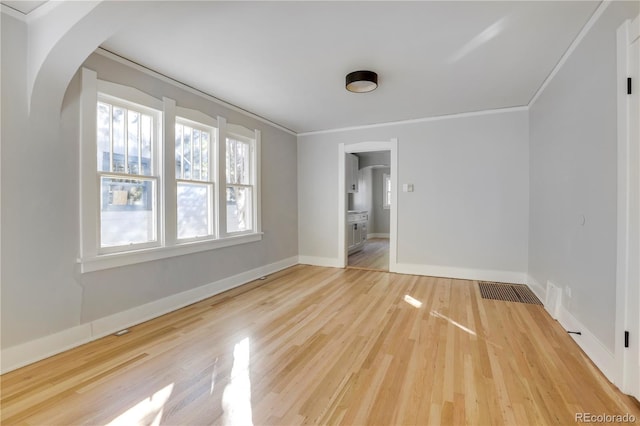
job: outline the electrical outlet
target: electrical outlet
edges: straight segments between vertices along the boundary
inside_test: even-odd
[[[572,296],[572,292],[571,287],[567,286],[565,286],[565,295],[569,298],[573,297]]]

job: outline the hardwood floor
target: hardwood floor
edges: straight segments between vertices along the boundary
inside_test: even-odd
[[[348,256],[348,267],[354,268],[383,271],[389,271],[389,238],[373,238],[366,241],[364,247],[361,251],[352,254]]]
[[[481,299],[476,282],[357,270],[325,268],[299,265],[132,328],[129,334],[105,338],[1,376],[1,424],[71,425],[82,424],[161,424],[172,425],[229,424],[270,424],[425,425],[429,424],[512,425],[575,424],[575,413],[610,414],[631,414],[640,420],[640,407],[610,384],[585,356],[566,333],[540,306]]]

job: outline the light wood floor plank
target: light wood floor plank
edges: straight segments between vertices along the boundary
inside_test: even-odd
[[[476,282],[351,269],[334,269],[299,265],[132,328],[130,333],[120,337],[110,336],[1,376],[0,419],[3,425],[150,424],[183,425],[250,423],[259,424],[423,425],[428,424],[513,425],[573,424],[575,413],[631,414],[640,420],[640,409],[634,399],[620,393],[593,365],[562,328],[540,306],[482,299]]]
[[[363,249],[348,256],[348,267],[353,268],[382,271],[389,271],[389,238],[372,238],[365,241]]]

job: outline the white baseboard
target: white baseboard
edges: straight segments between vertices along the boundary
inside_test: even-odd
[[[524,284],[528,281],[526,273],[508,271],[476,269],[431,265],[423,265],[398,263],[392,272],[404,274],[422,275],[429,276],[451,278],[471,280],[491,281],[513,283]]]
[[[367,236],[367,238],[390,238],[390,234],[388,233],[368,233]]]
[[[534,278],[530,275],[527,275],[526,279],[526,283],[530,289],[531,289],[538,298],[540,301],[544,303],[546,299],[546,289]]]
[[[2,349],[0,357],[0,375],[21,367],[57,354],[81,345],[93,340],[91,337],[91,324],[88,323],[80,325],[40,338],[18,345],[4,349]]]
[[[580,331],[582,335],[570,334],[574,341],[582,348],[585,353],[611,382],[614,384],[616,369],[615,357],[594,334],[581,323],[563,306],[560,307],[559,322],[564,329],[568,331]]]
[[[614,383],[616,369],[615,364],[615,356],[604,346],[600,340],[568,311],[565,306],[561,304],[559,308],[558,321],[563,328],[568,331],[580,331],[582,335],[569,334],[577,344],[611,382]],[[539,299],[545,303],[546,299],[546,288],[541,285],[537,280],[528,274],[526,282]],[[553,313],[549,312],[546,306],[545,307],[553,318]]]
[[[343,266],[337,258],[330,258],[310,256],[304,256],[300,255],[302,256],[298,256],[298,263],[308,265],[320,266],[327,267],[342,268]]]
[[[8,372],[110,334],[149,320],[244,284],[266,275],[271,274],[294,265],[298,264],[298,257],[294,256],[274,263],[256,268],[227,278],[167,297],[121,312],[70,328],[57,333],[4,349],[0,352],[0,375]]]
[[[628,375],[629,379],[627,380],[623,389],[620,389],[626,394],[634,396],[636,399],[640,399],[640,366],[631,364],[629,367],[629,371]],[[627,374],[625,371],[625,375]]]

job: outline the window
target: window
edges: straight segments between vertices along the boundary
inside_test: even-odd
[[[253,173],[254,155],[253,140],[249,140],[235,135],[226,138],[226,174],[227,232],[229,233],[249,231],[253,229],[253,205],[254,183]]]
[[[201,124],[177,118],[175,128],[175,173],[177,185],[177,238],[181,240],[186,239],[196,239],[214,236],[214,203],[213,196],[214,192],[213,179],[215,175],[213,168],[214,162],[214,144],[212,128],[208,128]]]
[[[390,174],[384,172],[383,177],[383,208],[386,209],[390,209],[391,201],[391,181]]]
[[[97,182],[100,194],[100,221],[99,245],[102,252],[110,252],[112,248],[124,246],[136,248],[158,244],[158,198],[157,191],[159,179],[156,164],[156,129],[160,112],[154,110],[99,94],[97,105]]]
[[[81,229],[80,261],[81,273],[262,240],[260,213],[260,131],[226,123],[225,117],[212,118],[199,111],[177,106],[175,101],[166,97],[161,100],[133,88],[97,79],[97,72],[82,68],[82,87],[80,107],[81,139],[80,169]]]

